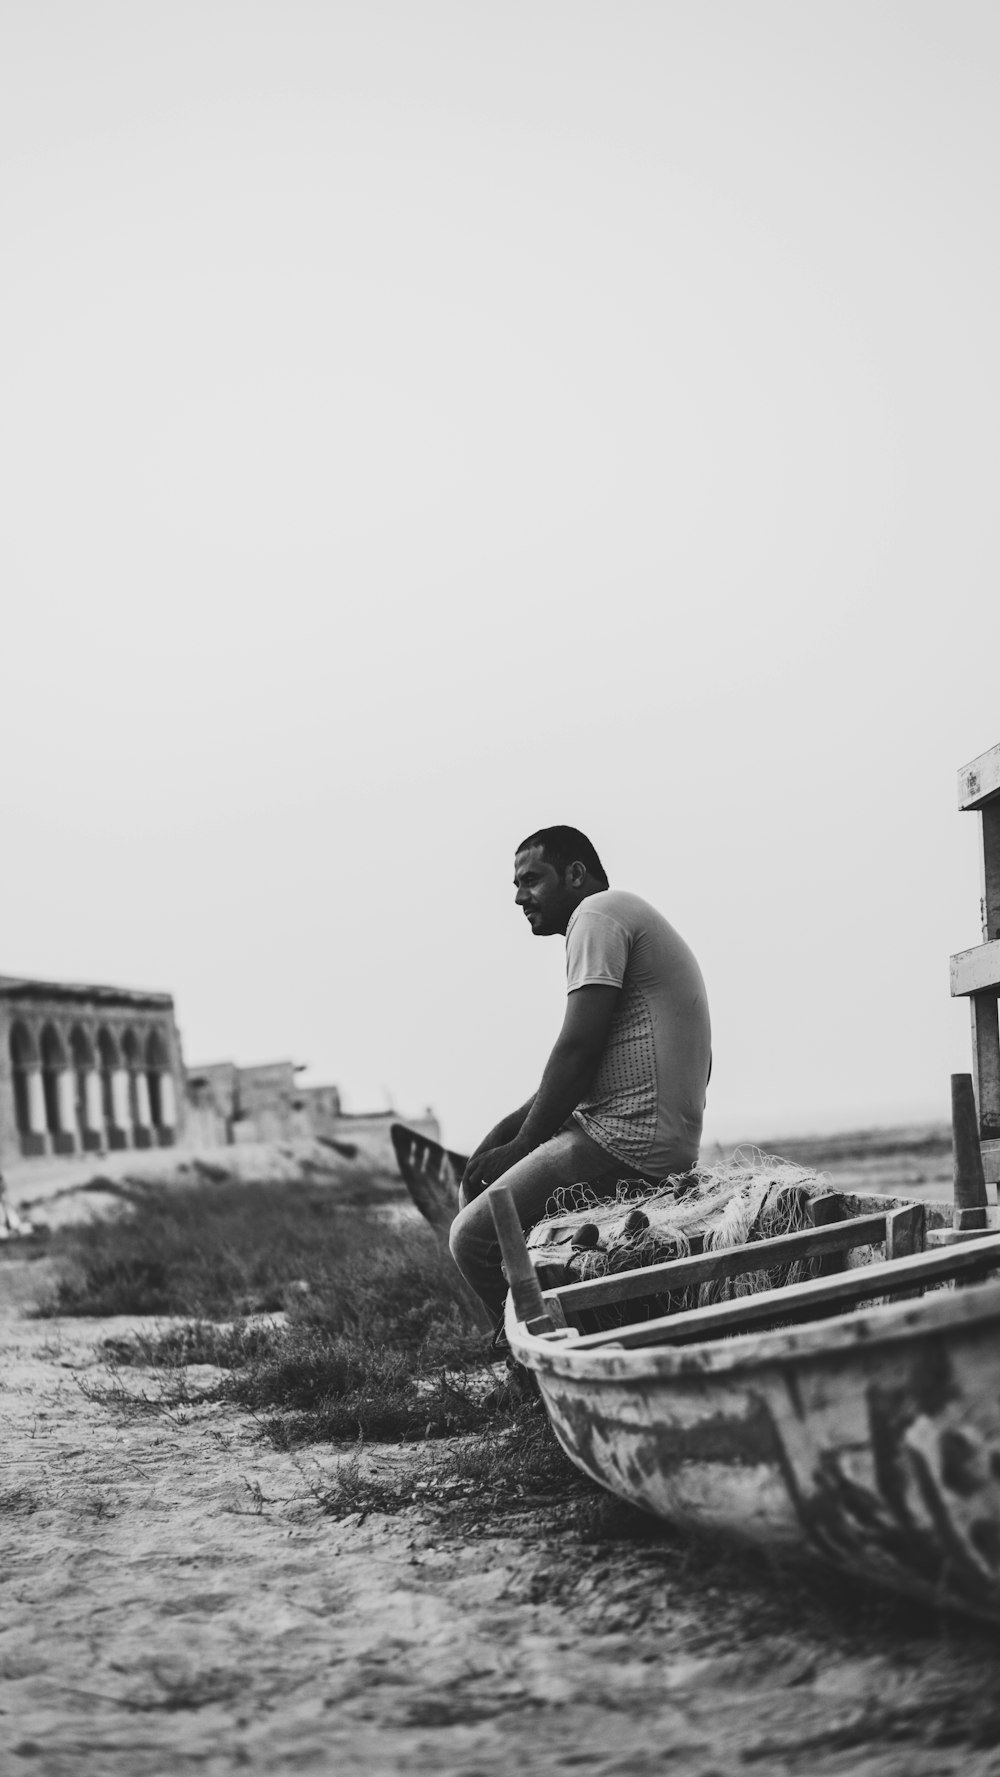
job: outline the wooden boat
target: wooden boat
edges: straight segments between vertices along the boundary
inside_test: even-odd
[[[390,1128],[390,1136],[399,1169],[413,1202],[443,1245],[447,1247],[449,1230],[459,1207],[459,1185],[467,1162],[466,1158],[402,1124],[394,1123]],[[471,1289],[459,1280],[471,1315],[483,1329],[492,1332],[493,1322],[488,1310]]]
[[[644,1292],[708,1277],[718,1265],[758,1267],[779,1257],[815,1255],[884,1237],[892,1254],[893,1222],[925,1207],[853,1199],[841,1223],[773,1242],[680,1261],[659,1268],[580,1284],[508,1298],[506,1328],[512,1354],[534,1373],[557,1439],[581,1469],[622,1497],[678,1524],[730,1534],[778,1550],[800,1548],[899,1590],[1000,1621],[1000,1283],[990,1280],[1000,1267],[1000,1235],[992,1231],[959,1244],[912,1250],[903,1256],[716,1304],[588,1334],[579,1330],[578,1316],[612,1290]],[[509,1276],[519,1274],[509,1230],[503,1249]],[[928,1206],[939,1225],[950,1219],[950,1206]]]
[[[836,1198],[836,1218],[790,1235],[552,1287],[553,1230],[565,1233],[566,1216],[532,1231],[530,1251],[503,1185],[491,1193],[510,1287],[505,1328],[513,1357],[533,1372],[555,1435],[575,1464],[609,1490],[679,1526],[726,1534],[778,1551],[802,1550],[901,1592],[1000,1622],[1000,1235],[993,1226],[952,1233],[953,1206],[844,1194]],[[820,1261],[820,1276],[647,1319],[650,1296],[680,1295],[713,1280],[805,1260]],[[433,1182],[439,1216],[462,1158],[424,1154],[417,1170]],[[587,1316],[614,1302],[624,1324],[591,1332]],[[872,1250],[887,1257],[841,1270],[848,1254]]]
[[[390,1126],[390,1137],[401,1175],[418,1210],[444,1240],[459,1207],[458,1197],[459,1185],[467,1161],[465,1156],[446,1149],[440,1144],[402,1124],[395,1123]]]

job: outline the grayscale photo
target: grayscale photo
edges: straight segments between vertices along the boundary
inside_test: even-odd
[[[3,621],[0,937],[0,1761],[5,1777],[730,1777],[992,1777],[1000,1764],[1000,706],[993,695],[1000,658],[1000,8],[974,0],[0,0],[0,563]]]

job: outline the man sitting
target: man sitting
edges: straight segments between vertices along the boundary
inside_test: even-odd
[[[461,1183],[459,1212],[450,1230],[450,1249],[462,1274],[495,1315],[500,1315],[506,1291],[489,1203],[489,1187],[502,1177],[527,1229],[544,1215],[548,1199],[558,1187],[583,1182],[597,1195],[612,1195],[621,1176],[657,1179],[690,1169],[697,1160],[711,1059],[711,1034],[705,987],[697,962],[683,939],[651,905],[627,890],[612,889],[592,843],[574,827],[555,826],[533,833],[517,848],[514,873],[516,899],[536,936],[565,935],[568,997],[563,1025],[534,1096],[491,1128],[470,1158]]]

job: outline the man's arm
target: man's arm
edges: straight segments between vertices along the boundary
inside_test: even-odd
[[[473,1169],[484,1154],[493,1149],[507,1144],[518,1135],[535,1101],[535,1094],[523,1105],[499,1121],[478,1144],[466,1164],[461,1183],[461,1188],[467,1201],[478,1192],[469,1189]]]
[[[498,1123],[477,1146],[476,1154],[511,1141],[520,1131],[535,1102],[534,1093],[523,1105],[502,1119]]]
[[[466,1170],[463,1186],[467,1199],[476,1195],[557,1131],[585,1096],[605,1048],[621,988],[608,985],[588,985],[569,993],[563,1026],[546,1065],[539,1088],[517,1132],[506,1140],[476,1154]]]

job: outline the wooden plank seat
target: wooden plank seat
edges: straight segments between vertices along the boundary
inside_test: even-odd
[[[616,1345],[629,1347],[690,1342],[763,1329],[775,1322],[817,1318],[827,1309],[845,1310],[873,1297],[908,1295],[925,1287],[950,1282],[974,1281],[1000,1266],[1000,1235],[995,1234],[954,1246],[913,1253],[903,1257],[727,1301],[572,1339],[574,1351]],[[543,1296],[547,1308],[553,1299],[553,1318],[559,1326],[566,1296],[579,1286],[570,1286]]]
[[[556,1299],[567,1324],[581,1311],[661,1295],[755,1272],[763,1272],[806,1259],[843,1255],[858,1247],[885,1242],[890,1261],[924,1247],[924,1206],[916,1204],[834,1222],[795,1233],[625,1271],[612,1272],[581,1282],[565,1284],[543,1291],[547,1304]]]

